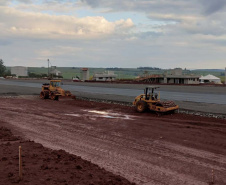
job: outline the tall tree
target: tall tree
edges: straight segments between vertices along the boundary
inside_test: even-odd
[[[0,59],[0,76],[3,76],[6,70],[6,66],[5,68],[4,63],[2,59]]]

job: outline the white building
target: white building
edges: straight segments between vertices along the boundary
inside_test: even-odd
[[[164,74],[157,74],[144,77],[142,77],[136,80],[136,81],[152,83],[157,83],[157,84],[161,83],[168,84],[199,84],[199,80],[200,76],[196,75],[183,75],[182,70],[181,68],[175,68],[177,69],[168,70],[170,71],[165,71]]]
[[[93,80],[96,81],[112,81],[116,80],[117,75],[113,73],[115,72],[112,71],[107,71],[109,72],[99,73],[95,73],[93,76]]]
[[[60,72],[58,69],[57,71],[56,66],[52,66],[51,69],[50,74],[57,76],[62,76],[61,70]]]
[[[213,75],[212,75],[208,74],[210,75],[200,77],[199,81],[201,82],[199,83],[210,83],[221,84],[221,79]]]
[[[16,75],[17,77],[22,76],[28,76],[28,71],[27,67],[19,66],[13,66],[15,67],[11,67],[11,73],[12,75]]]
[[[81,80],[84,81],[89,80],[89,69],[87,68],[81,68],[80,72],[81,70]]]

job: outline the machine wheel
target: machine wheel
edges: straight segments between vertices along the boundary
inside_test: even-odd
[[[48,99],[49,97],[49,93],[46,91],[42,91],[40,94],[40,98],[43,99]]]
[[[71,94],[71,92],[69,91],[65,91],[65,95],[68,96],[72,95]]]
[[[44,91],[44,99],[48,99],[49,97],[49,92],[48,91]]]
[[[40,93],[40,97],[41,99],[45,99],[45,95],[43,91]]]
[[[58,100],[59,97],[57,96],[53,93],[51,95],[51,100]]]
[[[137,102],[136,105],[136,110],[141,113],[146,111],[147,109],[147,103],[144,101],[141,100]]]

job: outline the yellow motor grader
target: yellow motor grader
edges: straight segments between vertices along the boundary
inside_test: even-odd
[[[179,108],[178,104],[177,106],[173,101],[160,101],[160,97],[158,97],[158,94],[153,92],[155,91],[154,90],[160,87],[154,86],[149,86],[144,89],[144,94],[142,94],[136,97],[133,103],[133,104],[138,112],[144,112],[148,109],[149,109],[158,113],[173,112]]]
[[[66,98],[70,98],[74,99],[76,98],[70,91],[66,91],[64,90],[60,87],[61,83],[61,80],[50,80],[50,83],[46,83],[42,85],[42,91],[40,93],[40,98],[43,99],[47,99],[49,98],[53,100],[57,100],[60,98],[58,97]]]

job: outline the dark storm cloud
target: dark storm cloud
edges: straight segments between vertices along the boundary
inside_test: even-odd
[[[226,0],[169,0],[116,0],[112,1],[102,0],[79,0],[85,5],[87,5],[93,8],[106,8],[113,12],[122,11],[120,12],[132,11],[145,13],[146,17],[153,21],[158,21],[165,25],[164,29],[171,29],[172,32],[179,31],[191,34],[217,35],[221,35],[225,34],[225,30],[226,21],[224,20],[225,14],[224,8],[226,4]],[[219,14],[213,14],[217,12]]]
[[[81,0],[82,3],[85,3],[92,7],[98,7],[100,5],[100,1],[92,0]]]
[[[152,12],[165,13],[192,14],[201,14],[208,15],[222,10],[226,5],[226,0],[188,0],[190,1],[184,0],[177,1],[173,0],[155,0],[157,1],[151,0],[116,0],[112,1],[102,0],[80,0],[82,3],[94,8],[108,8],[113,11],[140,11],[148,13]]]
[[[165,11],[172,12],[181,10],[186,7],[186,8],[191,9],[192,7],[190,1],[185,1],[165,0],[160,0],[156,1],[152,0],[116,0],[112,1],[102,0],[80,0],[82,3],[94,8],[108,8],[112,10],[113,11],[141,11],[143,12],[150,13],[150,11],[167,12]]]
[[[207,15],[217,12],[223,9],[226,5],[226,1],[224,0],[213,0],[207,1],[209,0],[203,0],[202,2],[204,6],[204,13]]]

